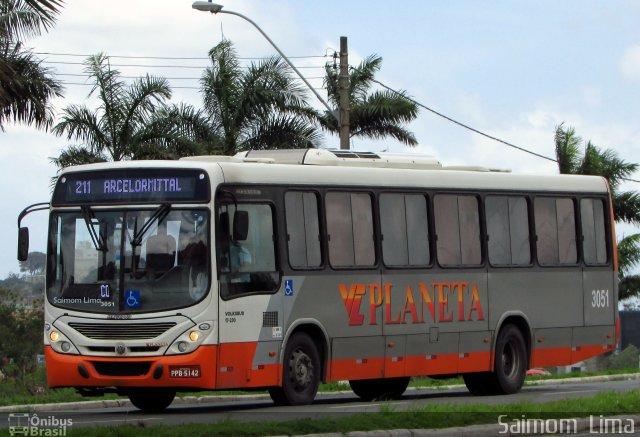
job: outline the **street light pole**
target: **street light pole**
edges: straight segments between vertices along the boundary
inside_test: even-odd
[[[294,71],[325,107],[329,113],[335,117],[340,125],[340,120],[338,116],[335,115],[333,110],[328,104],[317,92],[294,65],[261,28],[251,19],[240,13],[228,10],[223,10],[223,5],[213,3],[210,1],[196,1],[192,4],[192,8],[200,11],[211,12],[212,14],[223,13],[237,16],[249,22],[257,29]]]

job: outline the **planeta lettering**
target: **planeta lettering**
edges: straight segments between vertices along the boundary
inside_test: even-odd
[[[339,289],[348,317],[348,326],[375,325],[379,323],[388,324],[416,324],[430,322],[440,323],[478,321],[484,320],[484,314],[477,284],[465,281],[455,282],[434,282],[430,284],[418,283],[413,286],[409,283],[404,294],[404,303],[398,311],[394,312],[392,308],[393,284],[339,284]],[[383,307],[383,320],[378,320],[378,311],[379,307]]]

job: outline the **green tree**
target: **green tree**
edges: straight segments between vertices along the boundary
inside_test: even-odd
[[[53,128],[53,132],[60,136],[65,135],[68,140],[78,140],[83,144],[70,146],[52,161],[59,167],[96,162],[115,161],[126,159],[174,159],[195,154],[201,150],[200,143],[205,140],[200,134],[207,134],[201,114],[188,105],[168,105],[167,101],[171,98],[171,91],[167,79],[147,75],[139,78],[129,85],[122,81],[119,70],[110,69],[108,56],[99,54],[87,58],[85,72],[95,81],[89,96],[96,94],[101,104],[95,111],[84,105],[71,105],[64,109],[59,123]]]
[[[203,98],[203,109],[207,116],[210,133],[207,138],[220,138],[220,141],[209,141],[208,152],[214,154],[232,155],[240,151],[252,149],[303,148],[318,146],[321,136],[311,121],[318,115],[307,104],[305,89],[297,84],[292,77],[288,66],[277,56],[250,65],[247,69],[241,67],[237,54],[230,41],[224,40],[210,50],[209,55],[212,65],[206,69],[201,79]]]
[[[624,222],[640,226],[640,193],[633,191],[621,192],[620,186],[624,179],[633,175],[639,168],[639,164],[627,162],[618,157],[617,153],[611,149],[602,150],[590,141],[584,142],[576,133],[574,128],[565,128],[562,123],[555,129],[555,139],[556,157],[560,173],[567,174],[596,175],[605,177],[611,188],[615,222]],[[629,276],[631,269],[640,262],[640,234],[635,234],[621,238],[618,242],[619,275],[621,279],[620,298],[627,297],[640,290],[630,285],[638,283],[634,276]]]
[[[374,83],[374,77],[381,67],[382,58],[376,55],[370,55],[356,67],[352,68],[349,74],[349,89],[350,111],[349,115],[350,137],[360,137],[374,139],[383,139],[387,137],[391,137],[409,146],[414,146],[418,143],[413,133],[404,126],[417,117],[418,109],[417,105],[400,94],[387,90],[371,92],[371,88]],[[330,104],[337,109],[339,108],[339,75],[337,70],[328,64],[326,70],[325,83]],[[332,133],[339,134],[339,126],[333,114],[324,113],[320,119],[321,126]]]
[[[0,304],[0,336],[3,340],[0,344],[0,367],[7,376],[23,379],[28,373],[33,371],[36,365],[36,354],[42,353],[42,334],[43,314],[42,310],[35,310],[17,309],[11,305]]]
[[[23,48],[23,39],[39,35],[53,25],[62,5],[62,0],[0,0],[0,131],[8,121],[32,124],[39,128],[48,128],[53,121],[52,99],[62,95],[62,85],[52,77],[50,70],[42,66],[41,61],[35,57],[31,51]]]
[[[38,251],[29,252],[27,261],[20,261],[19,264],[21,272],[26,272],[32,276],[39,273],[43,274],[46,266],[46,254]]]

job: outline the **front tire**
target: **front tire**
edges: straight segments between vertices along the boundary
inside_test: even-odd
[[[273,387],[269,389],[269,394],[276,405],[304,405],[312,403],[316,395],[320,381],[320,374],[321,368],[319,354],[316,346],[312,339],[305,333],[296,333],[290,339],[285,350],[283,369],[283,376],[282,387]]]
[[[172,403],[175,397],[176,393],[174,390],[166,389],[140,389],[129,393],[129,398],[132,404],[139,409],[145,412],[162,412]]]

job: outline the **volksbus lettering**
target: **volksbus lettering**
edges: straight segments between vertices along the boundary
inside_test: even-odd
[[[476,283],[471,284],[465,280],[457,282],[435,282],[428,285],[424,283],[418,283],[416,287],[408,284],[405,294],[403,307],[396,313],[392,313],[392,294],[393,284],[339,284],[339,290],[347,313],[350,326],[361,326],[366,322],[370,325],[378,325],[377,309],[384,305],[384,317],[383,324],[389,324],[424,323],[428,320],[440,323],[472,321],[484,320],[484,312]],[[366,318],[366,310],[362,310],[362,300],[369,294],[369,307],[368,322]]]

